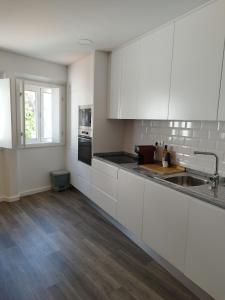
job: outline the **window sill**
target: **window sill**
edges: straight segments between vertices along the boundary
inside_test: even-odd
[[[65,146],[65,143],[43,143],[39,144],[35,144],[19,145],[18,144],[17,149],[23,149],[38,148],[44,148],[57,147],[61,147]]]

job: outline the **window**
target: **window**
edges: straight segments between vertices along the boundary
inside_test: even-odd
[[[58,144],[63,142],[63,104],[62,87],[50,85],[25,81],[18,81],[17,84],[19,85],[20,93],[19,91],[20,103],[20,127],[20,144],[26,146],[33,145],[54,144]]]
[[[0,113],[0,148],[12,148],[12,132],[11,111],[11,104],[10,85],[10,81],[9,77],[4,79],[0,79],[0,102],[1,106]]]

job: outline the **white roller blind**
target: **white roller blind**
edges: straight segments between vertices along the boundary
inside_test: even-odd
[[[10,86],[10,79],[6,78],[7,79],[0,79],[0,148],[12,148],[12,128],[11,111],[11,107]]]

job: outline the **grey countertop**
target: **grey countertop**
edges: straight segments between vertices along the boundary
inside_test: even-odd
[[[109,161],[107,158],[108,154],[101,153],[94,155],[94,157],[107,163],[116,166],[121,169],[125,170],[140,176],[144,178],[163,185],[180,192],[196,198],[222,208],[225,209],[225,182],[221,181],[217,189],[211,189],[210,183],[202,185],[186,187],[175,184],[164,180],[165,176],[141,169],[136,162],[130,163],[122,163],[118,164],[114,162]],[[205,175],[193,170],[188,170],[189,173],[194,173],[194,176],[201,177],[201,179]],[[130,155],[132,154],[127,154]]]

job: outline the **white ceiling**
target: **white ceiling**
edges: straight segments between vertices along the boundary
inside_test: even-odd
[[[208,0],[0,0],[0,48],[39,58],[64,64],[70,64],[93,48],[100,50],[110,50],[127,41],[138,36],[202,4],[208,2]],[[90,47],[84,46],[79,46],[78,41],[81,38],[87,38],[94,41],[94,45]]]

